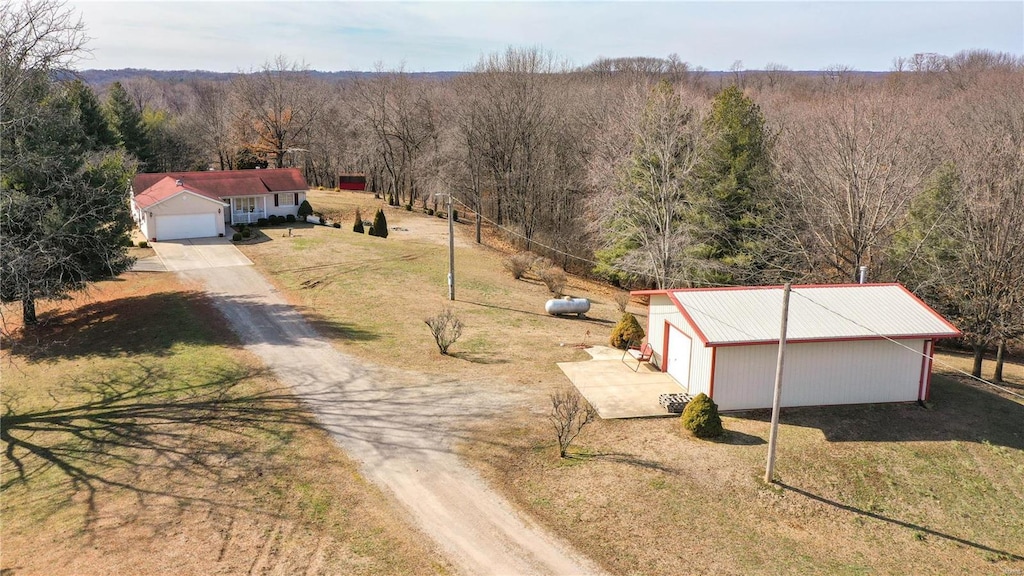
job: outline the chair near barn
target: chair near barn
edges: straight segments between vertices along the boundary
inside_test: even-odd
[[[645,362],[649,362],[653,355],[653,349],[649,343],[645,343],[641,346],[633,345],[628,345],[622,356],[622,361],[628,365],[627,356],[632,360],[636,360],[636,366],[632,368],[634,372],[637,372],[640,366]]]

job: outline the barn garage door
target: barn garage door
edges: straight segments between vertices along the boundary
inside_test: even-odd
[[[675,379],[684,387],[689,388],[689,381],[691,342],[688,336],[673,326],[669,325],[668,334],[667,361],[667,373]]]
[[[195,214],[191,215],[166,215],[157,217],[156,236],[157,240],[168,240],[190,238],[212,237],[218,235],[215,214]]]

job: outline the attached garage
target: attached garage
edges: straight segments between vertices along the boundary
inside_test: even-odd
[[[225,230],[225,215],[227,204],[214,196],[185,186],[181,181],[166,177],[144,192],[133,197],[133,211],[143,233],[150,241],[159,241],[194,238],[213,237],[223,235]]]
[[[931,355],[936,340],[961,335],[956,328],[898,283],[864,285],[794,286],[790,306],[787,353],[782,392],[782,406],[832,405],[927,400],[930,391]],[[771,407],[781,314],[782,287],[732,288],[641,291],[632,294],[649,296],[647,339],[655,351],[652,362],[679,382],[690,394],[707,393],[724,411]]]

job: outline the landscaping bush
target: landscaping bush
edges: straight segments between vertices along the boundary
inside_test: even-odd
[[[360,210],[357,208],[355,215],[353,227],[353,232],[363,234],[365,231],[361,214]]]
[[[235,232],[232,236],[232,240],[236,242],[241,241],[242,239],[242,234],[238,232]]]
[[[376,236],[372,223],[367,229],[367,232],[369,236]]]
[[[528,252],[521,252],[507,258],[503,262],[503,267],[517,280],[522,278],[532,267],[537,260],[536,256]]]
[[[134,242],[130,236],[125,236],[122,240],[122,245],[126,247],[135,247],[136,243]]]
[[[413,204],[409,203],[405,205],[406,212],[407,211],[412,211],[412,205]]]
[[[448,355],[449,347],[458,340],[462,333],[463,326],[461,320],[451,307],[444,307],[440,313],[435,316],[426,318],[425,322],[429,327],[441,354]]]
[[[375,215],[372,228],[374,235],[381,238],[387,238],[388,234],[388,227],[385,215],[383,209],[379,209]]]
[[[333,222],[333,227],[337,229],[339,229],[341,228],[341,224],[337,222],[335,222],[334,224]]]
[[[454,221],[458,222],[459,220],[458,212],[457,209],[453,209],[452,212],[452,217]]]
[[[320,216],[319,219],[319,223],[322,225],[326,225],[326,219],[324,216]]]
[[[291,214],[287,214],[289,215],[286,215],[285,219],[287,223],[294,223],[296,220],[296,216]]]
[[[624,313],[619,321],[613,329],[610,339],[610,343],[613,347],[624,350],[631,345],[639,345],[645,336],[645,332],[633,315],[628,313]]]
[[[141,241],[138,243],[138,247],[141,248],[148,248],[149,246],[148,242],[146,241]]]
[[[709,438],[721,436],[724,432],[717,405],[705,393],[700,393],[688,403],[682,413],[681,420],[683,427],[692,432],[697,438]]]
[[[432,208],[428,208],[426,211],[429,216],[433,216],[434,215],[434,211]]]
[[[539,271],[539,276],[549,290],[554,296],[559,297],[563,295],[567,280],[566,274],[560,268],[554,267],[549,267]]]
[[[269,220],[266,218],[258,218],[256,225],[256,226],[260,227],[264,227],[269,225]]]
[[[247,238],[251,237],[252,233],[252,231],[250,228],[246,228],[242,230],[241,235],[243,238]]]
[[[298,218],[305,220],[306,217],[313,214],[313,210],[308,200],[303,200],[299,207],[297,211]]]

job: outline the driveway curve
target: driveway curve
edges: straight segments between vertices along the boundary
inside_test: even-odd
[[[349,455],[361,463],[364,475],[388,491],[409,511],[416,524],[433,539],[462,574],[557,575],[602,573],[594,564],[512,508],[505,499],[493,491],[477,473],[462,463],[451,447],[469,422],[495,414],[517,400],[514,391],[495,393],[466,382],[370,366],[331,347],[312,327],[251,265],[192,269],[178,274],[203,286],[247,347],[301,398]]]

